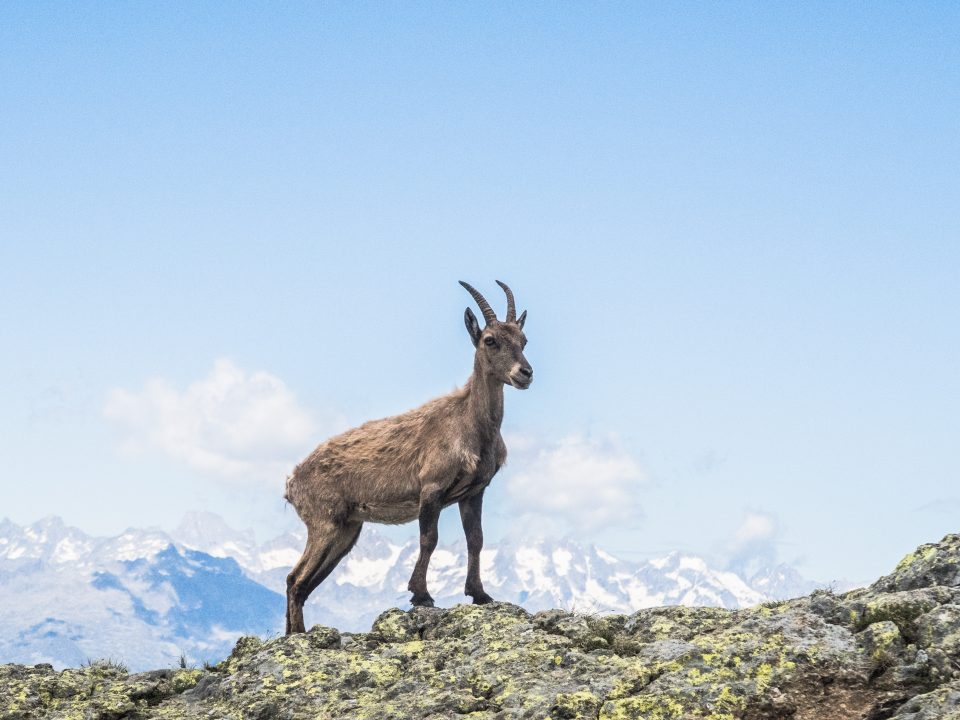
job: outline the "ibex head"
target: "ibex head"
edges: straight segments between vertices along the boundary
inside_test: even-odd
[[[519,389],[527,389],[533,381],[533,371],[522,352],[527,342],[522,330],[526,319],[526,310],[517,319],[513,293],[507,285],[497,280],[507,297],[507,313],[504,321],[499,321],[490,305],[480,293],[466,282],[460,281],[461,285],[470,293],[480,308],[486,323],[482,330],[472,310],[467,306],[464,316],[465,324],[476,351],[476,359],[482,369],[505,384],[509,384]]]

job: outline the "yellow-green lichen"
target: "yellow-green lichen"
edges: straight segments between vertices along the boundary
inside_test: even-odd
[[[602,702],[594,693],[587,691],[578,691],[571,693],[561,693],[557,694],[551,713],[551,717],[562,718],[595,718]]]
[[[744,698],[736,694],[728,687],[723,687],[717,696],[715,702],[715,708],[722,713],[727,713],[744,709],[746,704]]]
[[[635,720],[639,718],[646,720],[676,720],[684,716],[685,709],[684,705],[674,698],[664,695],[645,695],[607,701],[601,709],[598,720]]]
[[[755,692],[758,694],[762,694],[769,686],[774,675],[773,667],[767,663],[763,663],[756,669],[755,680]]]
[[[205,671],[198,669],[182,669],[175,672],[171,682],[171,688],[173,693],[177,694],[182,693],[194,687],[203,675]]]
[[[937,553],[937,547],[934,545],[924,545],[919,547],[916,551],[909,553],[900,560],[895,569],[898,572],[903,571],[911,565],[918,561],[927,561],[933,559]]]

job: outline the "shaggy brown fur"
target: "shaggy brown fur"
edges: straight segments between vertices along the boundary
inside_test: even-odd
[[[470,307],[465,310],[464,321],[476,350],[473,373],[464,387],[403,414],[369,422],[329,439],[314,450],[288,478],[285,496],[308,528],[306,550],[287,578],[286,633],[304,632],[303,605],[310,593],[324,580],[354,545],[365,521],[394,524],[420,519],[420,554],[408,586],[414,605],[433,605],[426,583],[427,566],[437,543],[437,522],[441,509],[458,502],[468,548],[468,569],[464,592],[479,604],[493,600],[484,590],[479,573],[479,555],[483,542],[481,522],[483,492],[507,457],[500,429],[503,416],[503,387],[506,383],[523,390],[532,383],[532,368],[523,356],[525,311],[517,320],[511,289],[498,281],[508,297],[506,321],[500,322],[482,295],[465,283],[461,283],[476,300],[487,322],[482,331]]]

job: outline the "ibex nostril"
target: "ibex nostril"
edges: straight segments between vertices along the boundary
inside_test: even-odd
[[[528,367],[521,367],[519,371],[520,374],[525,377],[528,378],[532,377],[533,372],[532,368]]]

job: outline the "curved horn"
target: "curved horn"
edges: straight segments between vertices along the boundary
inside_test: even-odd
[[[512,292],[506,284],[498,280],[497,279],[497,284],[503,289],[507,297],[507,312],[505,322],[516,322],[516,311],[514,297]]]
[[[488,325],[497,320],[495,313],[489,304],[482,295],[477,290],[467,283],[463,281],[458,281],[471,295],[477,303]]]

